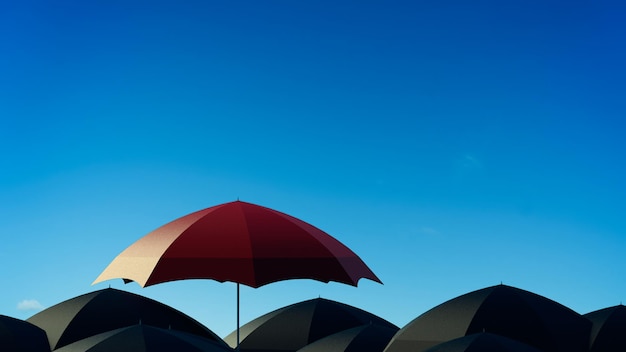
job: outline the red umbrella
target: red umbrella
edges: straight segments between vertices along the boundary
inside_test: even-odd
[[[187,279],[213,279],[221,282],[230,281],[256,288],[266,284],[287,279],[307,278],[325,282],[334,281],[356,286],[361,277],[382,283],[360,258],[347,247],[323,231],[305,222],[286,214],[264,207],[240,201],[236,201],[215,206],[186,215],[159,228],[140,239],[117,256],[93,283],[116,278],[136,282],[143,287],[164,282]]]

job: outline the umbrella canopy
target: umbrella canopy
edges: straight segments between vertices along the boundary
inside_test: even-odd
[[[50,352],[50,347],[44,330],[28,322],[18,319],[10,317],[4,315],[0,315],[0,351],[27,352]]]
[[[108,352],[112,351],[121,352],[170,352],[174,351],[203,352],[224,352],[233,351],[230,348],[211,340],[200,337],[195,335],[173,330],[159,328],[146,325],[134,325],[134,326],[122,328],[92,336],[82,340],[78,341],[56,350],[54,352]]]
[[[616,306],[606,308],[585,314],[584,316],[592,322],[592,327],[590,337],[590,352],[626,351],[626,306],[620,304]]]
[[[515,340],[494,334],[488,333],[478,333],[458,338],[435,346],[427,350],[427,352],[541,352],[540,350]]]
[[[185,314],[161,303],[142,296],[119,290],[108,288],[83,295],[73,298],[46,309],[29,318],[28,322],[36,325],[46,331],[51,349],[55,350],[61,347],[94,335],[121,328],[140,324],[180,331],[200,336],[226,346],[224,342],[218,336],[198,322]]]
[[[299,352],[382,352],[398,329],[380,325],[369,324],[341,331],[316,341],[297,351]]]
[[[289,215],[264,207],[240,201],[235,201],[201,210],[179,218],[157,229],[140,239],[117,256],[95,280],[94,284],[108,279],[120,278],[136,282],[143,287],[164,282],[186,279],[213,279],[221,282],[230,281],[256,288],[269,283],[288,279],[307,278],[325,282],[334,281],[356,286],[360,278],[367,278],[377,282],[381,282],[359,257],[347,247],[320,229]]]
[[[400,330],[391,341],[385,352],[416,351],[423,351],[437,344],[468,335],[483,332],[493,333],[516,340],[546,351],[587,351],[588,337],[591,326],[590,322],[579,314],[556,302],[530,292],[504,285],[497,285],[472,292],[447,301],[416,318]]]
[[[314,342],[342,331],[366,325],[374,325],[395,331],[399,328],[387,321],[375,315],[355,307],[334,301],[320,298],[301,302],[281,308],[255,319],[241,327],[241,343],[239,347],[242,352],[249,351],[296,351]],[[236,345],[236,333],[234,332],[224,339],[232,346]]]

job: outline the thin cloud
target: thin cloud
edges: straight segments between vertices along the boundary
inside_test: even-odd
[[[36,300],[34,299],[27,299],[20,301],[17,305],[17,309],[20,310],[24,311],[33,310],[40,310],[44,308],[42,304]]]
[[[467,153],[459,156],[453,160],[453,171],[455,176],[462,179],[468,177],[476,176],[481,174],[484,169],[484,165],[481,159],[472,154]]]
[[[460,166],[464,167],[465,168],[480,168],[483,166],[482,165],[481,161],[474,156],[469,154],[465,154],[459,161]]]
[[[424,227],[420,228],[420,233],[427,235],[432,235],[430,236],[438,235],[439,233],[436,229],[429,227]]]

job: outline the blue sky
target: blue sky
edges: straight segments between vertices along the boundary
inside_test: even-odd
[[[385,284],[362,281],[358,288],[301,280],[242,289],[242,322],[294,302],[321,296],[364,308],[401,326],[433,306],[461,294],[502,282],[541,294],[582,313],[618,304],[626,299],[624,255],[626,248],[626,184],[625,143],[626,87],[625,6],[617,1],[443,1],[26,1],[0,4],[0,235],[1,314],[26,318],[43,308],[87,292],[110,286],[149,296],[188,313],[223,337],[235,328],[235,284],[209,281],[173,282],[143,289],[116,281],[91,286],[91,282],[121,250],[158,226],[195,210],[238,199],[278,209],[313,224],[345,243],[364,259]]]

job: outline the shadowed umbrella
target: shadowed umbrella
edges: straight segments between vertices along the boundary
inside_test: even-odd
[[[342,331],[323,338],[312,343],[297,351],[298,352],[382,352],[398,329],[380,325],[368,324]]]
[[[626,306],[620,304],[616,306],[606,308],[585,314],[584,316],[592,322],[592,327],[590,337],[590,352],[626,351]]]
[[[44,330],[26,321],[10,317],[4,315],[0,315],[0,351],[25,352],[50,352],[50,347]]]
[[[296,351],[314,342],[344,331],[370,325],[383,328],[392,331],[389,340],[399,328],[389,322],[375,315],[355,307],[327,299],[318,298],[297,303],[281,308],[255,319],[241,327],[241,342],[239,346],[242,352],[251,351]],[[225,338],[226,342],[232,346],[236,346],[236,331]]]
[[[226,346],[222,339],[201,324],[187,315],[168,306],[148,298],[124,291],[108,288],[79,296],[65,301],[44,310],[29,318],[28,322],[36,325],[46,331],[51,349],[55,350],[61,347],[94,335],[121,328],[140,324],[180,331],[196,335]]]
[[[427,350],[427,352],[541,352],[541,351],[531,346],[509,338],[489,333],[478,333],[458,338],[435,346]]]
[[[170,352],[175,351],[198,352],[227,352],[233,350],[228,347],[211,340],[203,338],[199,336],[174,330],[158,328],[146,325],[134,325],[134,326],[117,329],[89,337],[56,350],[54,352],[108,352],[112,351],[121,352]]]
[[[533,293],[505,285],[498,285],[471,292],[448,301],[428,311],[410,322],[395,335],[384,352],[423,351],[437,344],[468,335],[483,332],[493,333],[525,343],[541,350],[560,352],[586,351],[589,331],[591,326],[590,322],[579,314],[558,303]]]
[[[239,326],[239,283],[256,288],[266,284],[282,280],[304,278],[326,282],[333,281],[356,286],[361,277],[381,282],[358,256],[344,245],[320,229],[289,215],[264,207],[240,201],[236,201],[215,206],[186,215],[167,224],[144,236],[117,256],[93,283],[116,278],[134,281],[143,287],[164,282],[187,279],[212,279],[222,282],[229,281],[237,283],[237,326]]]

